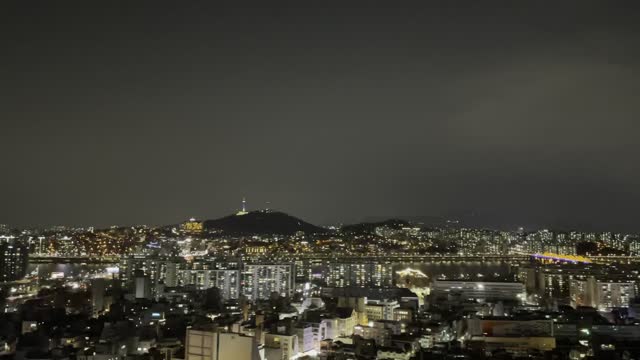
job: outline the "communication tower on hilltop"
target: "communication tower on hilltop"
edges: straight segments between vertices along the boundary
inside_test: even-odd
[[[248,212],[246,206],[246,198],[243,197],[242,202],[242,207],[240,211],[236,213],[237,216],[246,215]]]

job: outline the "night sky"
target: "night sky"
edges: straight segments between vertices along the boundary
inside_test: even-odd
[[[95,2],[44,1],[0,3],[0,222],[15,226],[65,225],[168,224],[190,217],[213,218],[236,211],[244,195],[251,209],[270,206],[317,224],[358,221],[371,216],[474,216],[479,224],[496,227],[537,226],[588,228],[640,232],[640,118],[640,16],[638,1],[512,2],[510,8],[483,1],[402,2],[360,3],[298,1],[278,8],[266,0],[261,7],[239,8],[216,2],[174,1],[170,7],[158,2],[124,2],[97,8]]]

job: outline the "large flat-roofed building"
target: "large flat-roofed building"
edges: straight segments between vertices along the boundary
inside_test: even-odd
[[[485,336],[475,336],[470,339],[469,343],[481,344],[484,348],[486,352],[491,352],[499,350],[504,350],[513,356],[524,357],[535,352],[544,352],[553,350],[556,346],[556,342],[554,337],[525,337],[519,336],[507,337]]]
[[[382,320],[392,320],[394,316],[394,310],[400,307],[398,301],[394,300],[368,300],[366,307],[367,316],[369,321]]]
[[[525,285],[518,282],[494,282],[474,281],[452,280],[433,280],[431,288],[431,292],[436,296],[449,295],[458,296],[463,300],[467,300],[471,299],[488,301],[511,300],[522,300],[525,296]]]
[[[189,233],[195,234],[202,233],[204,230],[204,225],[202,221],[199,221],[194,218],[192,218],[187,221],[183,222],[181,227],[184,232]]]
[[[501,317],[488,317],[486,318],[474,318],[466,319],[466,331],[469,336],[500,336],[507,337],[511,336],[554,337],[554,321],[550,319],[532,320],[523,320],[515,318]]]
[[[234,333],[222,333],[216,330],[201,330],[188,328],[187,331],[185,353],[185,360],[225,360],[229,359],[240,360],[257,360],[261,359],[259,347],[254,337],[246,336]]]

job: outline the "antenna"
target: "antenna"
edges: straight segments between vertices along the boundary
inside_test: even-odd
[[[247,198],[243,197],[242,202],[242,206],[241,210],[236,213],[236,215],[241,216],[241,215],[245,215],[249,212],[246,211],[246,199]]]

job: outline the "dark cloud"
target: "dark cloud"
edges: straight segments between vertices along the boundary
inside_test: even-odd
[[[216,3],[174,3],[164,6],[155,1],[149,8],[126,3],[98,8],[86,3],[3,4],[1,27],[0,90],[0,158],[2,162],[0,222],[18,225],[61,224],[166,223],[192,216],[213,217],[229,213],[244,195],[255,208],[267,203],[316,223],[358,220],[367,216],[441,215],[473,211],[483,214],[486,225],[584,226],[605,229],[640,230],[636,224],[640,171],[637,163],[640,103],[637,5],[632,2],[529,3],[506,6],[484,2],[379,4],[372,6],[291,5],[242,8]]]

